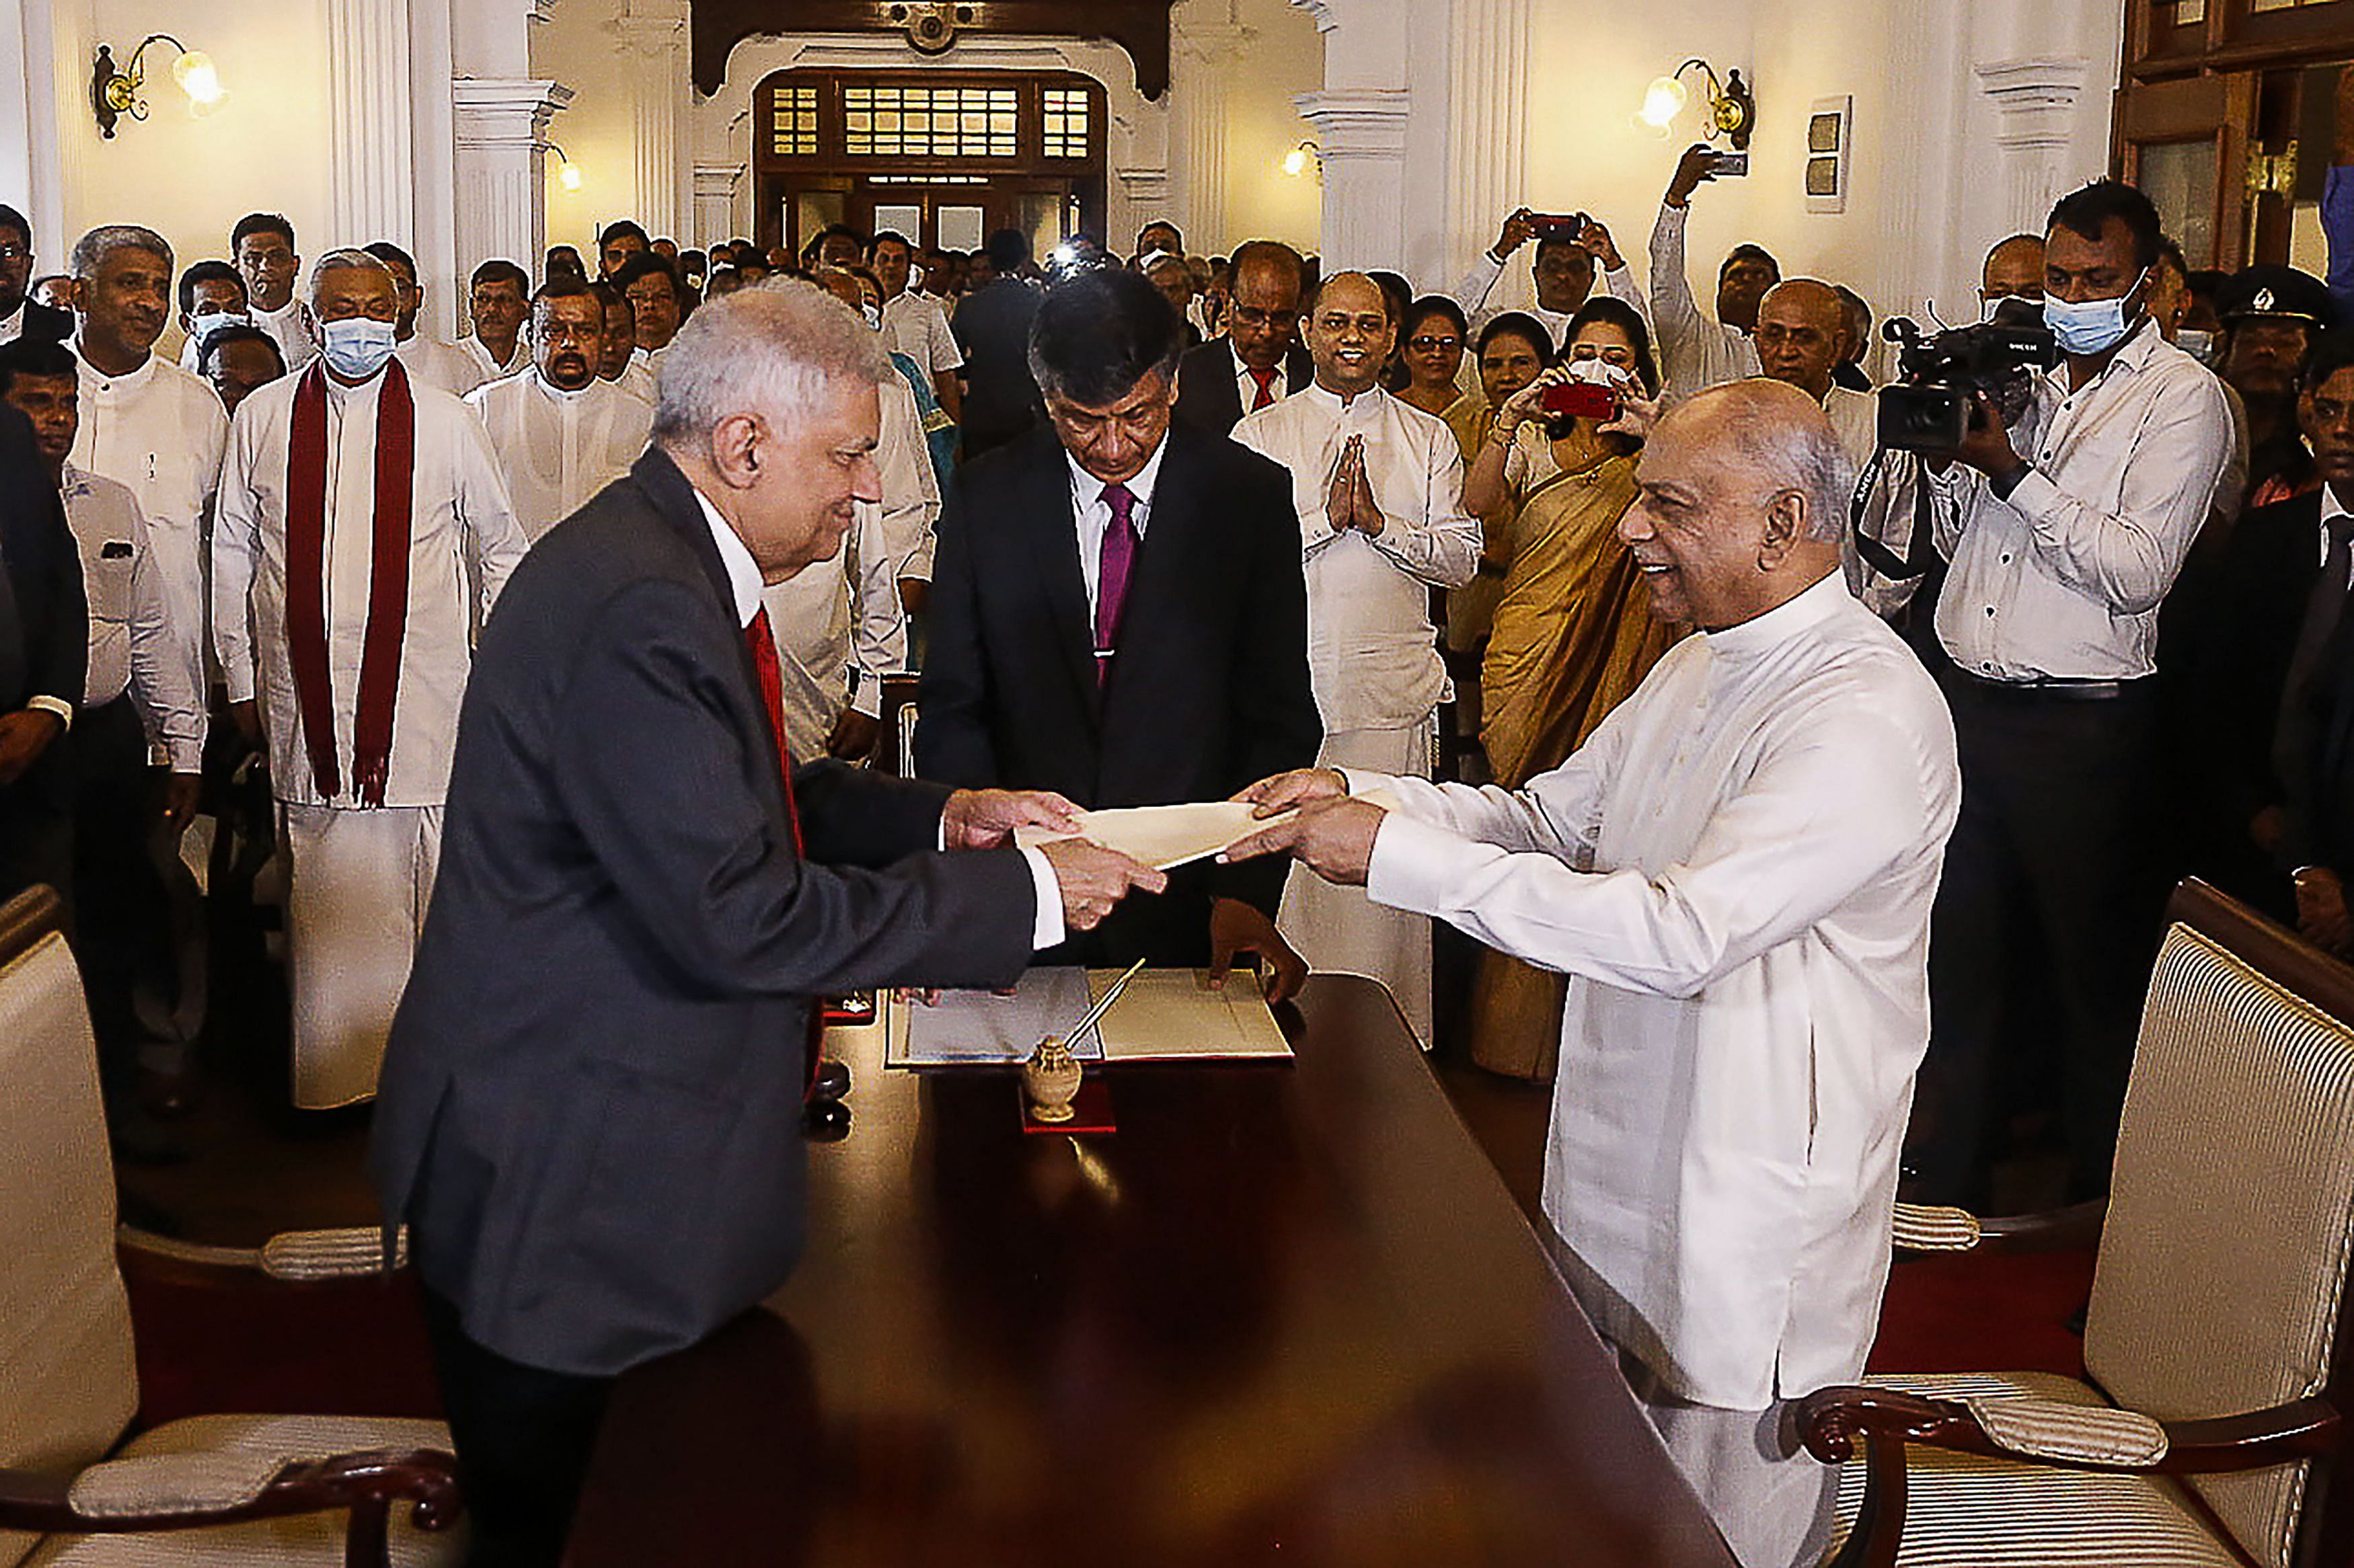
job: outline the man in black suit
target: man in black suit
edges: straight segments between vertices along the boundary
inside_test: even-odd
[[[2193,867],[2241,896],[2297,924],[2308,938],[2340,953],[2354,952],[2354,920],[2349,917],[2345,877],[2354,874],[2354,801],[2345,767],[2346,703],[2354,690],[2354,625],[2343,615],[2354,570],[2354,341],[2324,339],[2312,355],[2296,406],[2322,488],[2243,514],[2232,532],[2206,607],[2179,643],[2186,686],[2189,743],[2181,750],[2198,769]]]
[[[627,1368],[696,1341],[777,1289],[802,1246],[804,1054],[813,996],[878,985],[994,986],[1014,981],[1034,951],[1098,920],[1129,887],[1161,888],[1160,874],[1076,841],[1023,852],[1003,846],[1015,825],[1067,821],[1068,801],[893,781],[824,759],[787,769],[774,644],[758,592],[837,551],[858,502],[878,500],[876,383],[891,373],[875,335],[836,301],[799,282],[743,291],[695,313],[668,353],[652,446],[629,474],[543,538],[508,583],[484,633],[463,704],[434,896],[384,1064],[372,1163],[387,1226],[407,1221],[482,1564],[556,1563],[612,1378]]]
[[[71,886],[71,782],[66,734],[85,686],[88,650],[85,593],[80,553],[29,421],[13,408],[0,407],[0,901],[41,882],[69,896]]]
[[[1299,338],[1306,276],[1302,258],[1289,247],[1275,241],[1255,240],[1239,247],[1233,257],[1227,334],[1185,353],[1181,363],[1177,415],[1182,421],[1225,435],[1244,417],[1311,384],[1314,375],[1311,359]]]
[[[13,207],[0,203],[0,344],[21,337],[62,343],[71,334],[74,323],[71,313],[28,298],[27,291],[35,263],[31,226],[22,214]]]
[[[1044,391],[1052,425],[960,471],[946,498],[935,562],[930,648],[924,664],[914,757],[920,776],[958,786],[1052,789],[1092,810],[1223,800],[1252,782],[1270,759],[1305,767],[1322,739],[1307,667],[1306,588],[1288,474],[1225,438],[1172,421],[1180,320],[1165,296],[1135,272],[1102,270],[1062,283],[1047,294],[1033,330],[1031,359]],[[1059,961],[1225,967],[1236,952],[1257,952],[1275,963],[1278,997],[1296,991],[1306,967],[1273,927],[1283,879],[1258,867],[1196,864],[1173,873],[1166,896],[1132,901]]]
[[[965,360],[960,428],[962,453],[968,461],[1033,429],[1045,416],[1026,357],[1030,328],[1042,299],[1041,291],[1020,273],[1032,258],[1028,239],[1020,230],[1003,229],[989,237],[987,255],[996,275],[991,281],[965,296],[955,307],[950,328]]]

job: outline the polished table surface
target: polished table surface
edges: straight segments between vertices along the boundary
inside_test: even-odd
[[[1730,1565],[1733,1562],[1495,1171],[1456,1117],[1384,991],[1360,979],[1317,977],[1300,1000],[1293,1064],[1122,1065],[1108,1072],[1119,1131],[1101,1137],[1024,1134],[1013,1075],[988,1069],[887,1072],[873,1029],[837,1039],[855,1075],[848,1139],[811,1148],[810,1250],[774,1299],[700,1346],[634,1371],[617,1388],[567,1559],[574,1564],[949,1564],[1152,1568],[1235,1563]]]

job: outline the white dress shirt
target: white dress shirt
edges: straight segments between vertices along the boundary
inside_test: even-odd
[[[658,400],[658,376],[641,363],[634,353],[619,376],[607,380],[607,384],[615,386],[642,398],[651,406],[656,405]]]
[[[456,347],[472,362],[476,372],[475,387],[521,373],[531,366],[531,355],[527,333],[519,333],[513,353],[506,363],[498,362],[479,337],[471,334],[460,340]]]
[[[26,300],[20,299],[16,309],[0,318],[0,347],[15,342],[22,335],[26,318]]]
[[[397,344],[395,354],[413,378],[461,397],[483,383],[474,360],[454,345],[417,334]]]
[[[1927,1032],[1928,920],[1960,794],[1954,736],[1943,698],[1913,653],[1831,576],[1778,608],[1734,628],[1683,639],[1566,763],[1516,791],[1371,777],[1351,779],[1352,792],[1379,786],[1399,800],[1374,840],[1368,892],[1379,903],[1442,918],[1498,949],[1569,976],[1545,1168],[1543,1210],[1593,1280],[1577,1282],[1597,1328],[1644,1362],[1680,1398],[1744,1411],[1860,1375],[1877,1326],[1901,1143]]]
[[[1933,480],[1939,545],[1952,561],[1935,618],[1940,641],[1960,668],[1981,678],[2004,681],[2135,679],[2153,673],[2159,607],[2209,514],[2233,437],[2229,408],[2216,376],[2144,323],[2091,382],[2072,392],[2065,362],[2037,378],[2033,401],[2011,436],[2019,455],[2033,466],[2006,501],[1997,499],[1985,476],[1957,464]]]
[[[1500,302],[1490,304],[1497,285],[1507,270],[1507,263],[1486,250],[1473,260],[1454,296],[1472,323],[1473,335],[1495,316],[1515,309],[1543,323],[1558,349],[1563,345],[1575,313],[1553,312],[1533,302],[1516,305]],[[1596,291],[1628,303],[1648,321],[1648,311],[1641,289],[1623,261],[1617,270],[1603,270],[1597,267]]]
[[[1243,418],[1233,439],[1289,469],[1301,530],[1308,595],[1310,678],[1328,733],[1367,728],[1397,729],[1421,725],[1442,699],[1447,684],[1429,613],[1430,587],[1459,588],[1475,575],[1481,546],[1480,526],[1461,503],[1464,464],[1459,446],[1445,422],[1374,387],[1347,403],[1318,384]],[[1333,530],[1326,513],[1330,483],[1351,436],[1363,436],[1367,480],[1385,526],[1378,536]]]
[[[205,382],[151,354],[139,368],[124,376],[108,376],[80,357],[78,381],[80,424],[69,459],[75,470],[109,478],[130,488],[145,524],[164,593],[169,645],[196,690],[206,689],[207,614],[205,517],[219,479],[228,421],[218,397]]]
[[[1240,360],[1228,338],[1228,355],[1234,366],[1239,405],[1246,418],[1254,411],[1259,393],[1258,382],[1250,368]],[[1292,381],[1288,368],[1292,356],[1288,351],[1276,367],[1267,389],[1275,400],[1279,401],[1312,384],[1312,376],[1305,376],[1296,386]]]
[[[748,631],[757,614],[764,608],[768,586],[749,551],[729,524],[699,488],[695,488],[695,498],[728,578],[733,608],[739,629]],[[1034,952],[1057,946],[1066,938],[1059,880],[1043,853],[1035,847],[1023,847],[1019,851],[1031,873],[1035,898],[1033,939]]]
[[[172,633],[164,587],[145,522],[129,488],[106,478],[77,471],[69,463],[62,477],[64,508],[81,556],[88,609],[89,657],[83,707],[93,708],[130,694],[137,703],[150,735],[161,738],[173,772],[199,773],[208,721],[203,689]]]
[[[1112,509],[1105,495],[1107,484],[1088,472],[1066,451],[1079,561],[1091,627],[1099,603],[1102,546],[1112,522]],[[1134,498],[1129,514],[1140,548],[1147,532],[1160,469],[1168,450],[1165,434],[1143,467],[1123,484]]]
[[[535,366],[525,373],[479,387],[464,397],[483,423],[500,460],[512,507],[528,542],[535,542],[615,480],[623,477],[644,450],[651,436],[652,408],[615,384],[592,379],[585,388],[568,392],[555,387]]]
[[[276,312],[264,311],[256,306],[251,309],[253,323],[270,335],[280,346],[281,355],[290,375],[302,368],[321,352],[321,340],[310,310],[299,294]]]
[[[1685,231],[1690,209],[1662,204],[1649,240],[1651,276],[1651,322],[1667,399],[1679,402],[1709,387],[1761,374],[1758,351],[1750,334],[1705,316],[1694,298],[1686,269]]]
[[[881,328],[889,349],[905,355],[931,375],[953,371],[964,365],[964,357],[957,344],[942,307],[928,297],[906,291],[881,307]]]
[[[324,618],[342,794],[331,801],[318,795],[305,745],[286,635],[288,462],[292,407],[303,376],[292,376],[257,389],[241,404],[232,432],[213,540],[214,635],[230,701],[260,699],[277,799],[300,806],[353,807],[351,752],[373,577],[376,446],[382,374],[355,387],[325,376],[327,441]],[[472,652],[472,627],[492,604],[526,547],[482,425],[462,400],[412,381],[415,429],[407,620],[402,644],[386,806],[429,807],[442,804]],[[479,584],[479,606],[469,605],[470,584]]]
[[[1822,405],[1853,471],[1860,473],[1879,448],[1877,423],[1877,393],[1860,392],[1835,385],[1830,387]]]

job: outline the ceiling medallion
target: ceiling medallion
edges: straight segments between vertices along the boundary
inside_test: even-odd
[[[915,0],[911,3],[891,4],[883,8],[888,23],[905,27],[910,45],[919,52],[929,55],[946,52],[955,42],[958,26],[976,24],[978,5],[949,0]]]

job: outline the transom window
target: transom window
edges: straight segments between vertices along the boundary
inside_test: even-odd
[[[1018,92],[1013,88],[845,85],[843,89],[843,154],[853,157],[1013,158],[1017,154]]]

